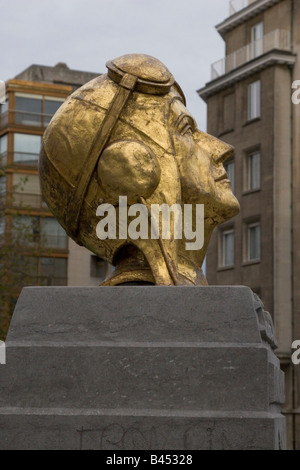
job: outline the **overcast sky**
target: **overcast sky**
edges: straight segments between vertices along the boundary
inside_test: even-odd
[[[224,43],[214,26],[229,16],[229,0],[0,0],[0,38],[1,50],[0,81],[12,78],[33,63],[53,66],[59,62],[65,62],[70,68],[102,73],[106,72],[105,61],[129,53],[145,53],[158,58],[169,68],[185,93],[187,100],[187,106],[197,120],[200,129],[206,130],[206,106],[196,93],[210,78],[210,64],[224,56]]]

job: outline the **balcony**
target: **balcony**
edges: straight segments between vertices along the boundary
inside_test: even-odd
[[[257,0],[231,0],[229,4],[229,16],[231,16],[238,12],[239,11],[247,7],[251,4],[255,2]]]
[[[242,66],[248,62],[261,56],[272,50],[291,51],[291,44],[290,31],[277,29],[267,34],[262,38],[256,41],[254,41],[232,53],[228,55],[224,58],[216,62],[211,65],[211,80],[214,80],[228,73],[237,68]]]
[[[290,43],[290,32],[283,30],[276,30],[266,35],[262,39],[247,45],[213,64],[211,68],[211,75],[212,79],[202,88],[197,91],[198,95],[205,101],[211,96],[220,91],[225,89],[246,78],[260,72],[268,67],[276,65],[284,65],[292,68],[296,62],[297,56],[292,50]]]
[[[36,274],[27,273],[25,267],[24,274],[24,278],[21,280],[20,278],[20,286],[18,287],[37,286],[66,286],[67,284],[67,277],[58,277],[50,275],[48,276],[43,276]],[[16,295],[19,295],[19,290],[17,286],[16,289]]]
[[[283,0],[232,0],[229,4],[229,15],[226,19],[216,26],[216,28],[220,35],[225,39],[226,33],[241,24],[256,16],[274,5],[278,3]]]
[[[54,249],[66,250],[68,245],[67,236],[66,234],[62,235],[54,234],[42,233],[40,238],[40,246],[45,249],[49,248]]]
[[[43,129],[47,127],[50,121],[54,114],[46,114],[36,113],[25,111],[14,110],[10,109],[1,114],[0,115],[0,131],[10,125],[26,126],[43,128]]]
[[[1,130],[7,127],[8,123],[8,111],[6,111],[0,114],[0,130]]]
[[[67,279],[66,277],[62,277],[44,276],[39,276],[37,279],[37,283],[34,285],[47,286],[66,286],[67,284]]]
[[[4,152],[0,154],[0,169],[1,169],[7,165],[7,152]]]
[[[7,151],[0,154],[0,170],[7,166],[27,167],[33,169],[37,169],[38,167],[39,154],[24,152],[17,151],[13,152],[7,152]]]
[[[23,251],[27,249],[33,249],[41,251],[59,252],[66,251],[68,246],[68,240],[66,234],[62,235],[56,234],[41,233],[36,230],[35,232],[31,232],[29,228],[25,227],[21,220],[20,224],[15,223],[13,229],[12,238],[11,240],[14,245],[15,249],[22,249]],[[21,216],[15,216],[18,217],[23,217]]]
[[[7,206],[10,207],[27,210],[31,210],[36,209],[45,210],[49,211],[49,209],[41,194],[20,192],[13,191],[15,192],[7,192]]]

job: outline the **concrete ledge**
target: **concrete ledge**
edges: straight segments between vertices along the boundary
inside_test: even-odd
[[[273,350],[276,344],[271,317],[263,308],[261,301],[246,287],[156,287],[120,286],[118,287],[73,288],[45,287],[24,289],[17,303],[6,342],[6,364],[0,367],[0,449],[149,449],[153,450],[234,449],[274,449],[285,448],[285,418],[279,413],[284,397],[283,374]]]
[[[242,411],[231,413],[219,413],[209,410],[200,413],[190,412],[163,412],[159,410],[142,410],[138,412],[134,409],[124,410],[52,410],[29,410],[26,414],[19,409],[14,412],[0,409],[1,421],[0,425],[1,447],[7,449],[42,450],[46,449],[61,450],[65,449],[80,450],[223,450],[251,450],[284,449],[285,421],[284,416],[267,413],[246,413]]]

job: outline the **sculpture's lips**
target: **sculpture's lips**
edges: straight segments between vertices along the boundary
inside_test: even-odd
[[[228,175],[225,171],[225,173],[219,177],[214,180],[217,182],[230,182],[229,177],[228,179]]]

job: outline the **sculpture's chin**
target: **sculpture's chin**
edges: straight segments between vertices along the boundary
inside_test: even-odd
[[[230,193],[225,195],[224,193],[222,196],[222,200],[217,204],[215,206],[213,211],[218,220],[218,224],[222,223],[228,220],[237,215],[240,211],[240,205],[237,199],[233,194],[231,191]]]

